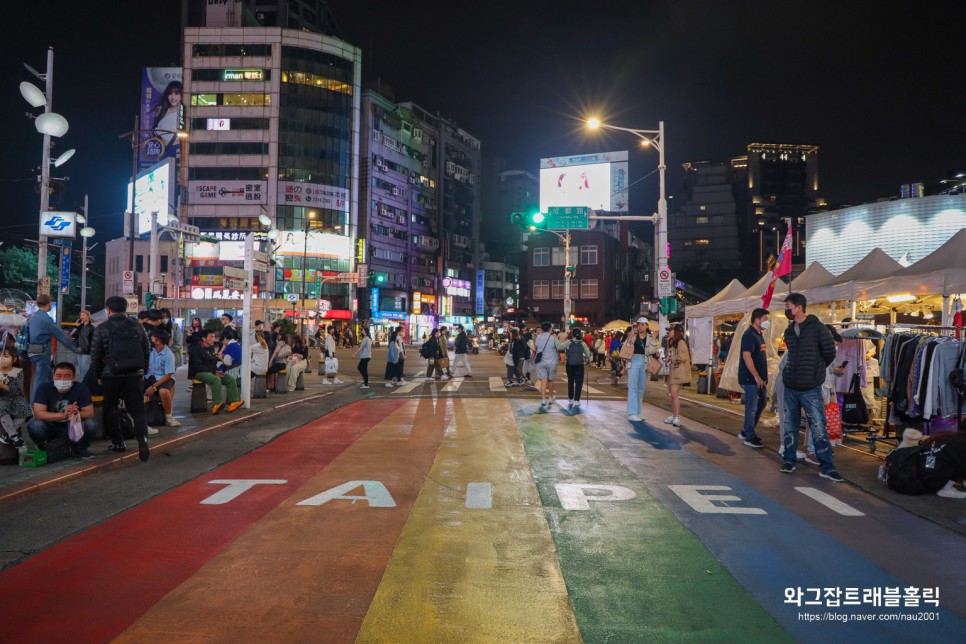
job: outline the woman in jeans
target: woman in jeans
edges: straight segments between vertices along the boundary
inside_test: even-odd
[[[583,337],[580,330],[576,328],[572,330],[572,335],[564,350],[566,374],[567,374],[568,398],[570,407],[579,409],[581,392],[584,380],[585,368],[592,361],[592,354]]]
[[[366,327],[362,327],[361,334],[362,339],[360,345],[353,354],[353,356],[359,354],[360,360],[357,369],[363,377],[363,384],[359,387],[362,389],[369,389],[369,383],[368,364],[371,359],[371,340],[369,331]]]
[[[626,342],[633,344],[634,350],[633,358],[628,362],[627,372],[628,376],[627,413],[630,421],[642,421],[642,404],[647,376],[646,365],[649,358],[658,352],[658,344],[650,334],[647,319],[642,317],[637,320],[636,326],[632,328],[628,334]]]

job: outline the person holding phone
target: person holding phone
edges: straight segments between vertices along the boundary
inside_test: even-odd
[[[756,433],[755,427],[759,421],[767,402],[767,389],[768,379],[766,347],[764,333],[770,325],[769,312],[762,308],[755,308],[751,316],[751,324],[742,336],[740,345],[741,355],[738,375],[740,384],[744,391],[744,422],[743,429],[739,436],[747,446],[758,449],[763,448],[763,443]]]

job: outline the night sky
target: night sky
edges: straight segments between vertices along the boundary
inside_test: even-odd
[[[864,202],[897,194],[900,183],[937,182],[949,170],[966,167],[963,66],[966,6],[961,3],[905,3],[892,8],[861,2],[621,2],[591,3],[332,0],[329,4],[345,39],[363,48],[365,79],[379,77],[394,88],[396,101],[411,100],[433,113],[438,111],[481,140],[484,154],[505,157],[509,167],[537,171],[539,157],[636,147],[629,135],[587,136],[581,118],[592,113],[615,125],[652,130],[662,118],[666,123],[669,193],[679,187],[682,162],[704,159],[722,161],[742,153],[750,141],[820,144],[820,192],[831,204]],[[76,147],[78,155],[52,174],[70,177],[65,193],[52,202],[62,209],[76,209],[89,192],[97,242],[119,235],[131,165],[131,146],[117,135],[130,130],[137,107],[141,67],[179,64],[180,1],[79,2],[51,0],[4,4],[3,116],[5,151],[0,158],[0,186],[3,198],[0,240],[36,235],[36,175],[43,140],[23,114],[29,109],[17,90],[19,82],[34,80],[21,63],[44,70],[47,46],[55,47],[54,109],[69,119],[72,128],[52,154]],[[631,151],[631,181],[649,175],[632,195],[631,212],[650,215],[657,196],[656,151]]]

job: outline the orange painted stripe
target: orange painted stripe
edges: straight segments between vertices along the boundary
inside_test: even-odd
[[[279,437],[267,445],[160,496],[62,542],[0,574],[4,605],[0,613],[0,640],[14,642],[47,641],[106,641],[116,636],[236,538],[284,500],[368,430],[374,421],[402,407],[403,401],[381,401],[349,406]],[[288,485],[257,485],[230,504],[201,506],[200,502],[225,487],[207,482],[220,479],[287,479]],[[162,459],[142,466],[144,476],[151,476],[152,468],[165,466]],[[40,614],[57,616],[50,620]]]
[[[154,607],[119,637],[121,641],[296,641],[354,642],[400,534],[433,462],[445,432],[453,422],[458,400],[412,400],[377,424],[322,471]],[[334,500],[320,506],[298,506],[299,502],[352,480],[382,481],[391,494],[396,507],[369,507],[365,501]],[[348,494],[362,495],[361,487]]]

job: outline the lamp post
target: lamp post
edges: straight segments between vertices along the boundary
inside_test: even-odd
[[[658,216],[655,235],[655,278],[652,283],[657,284],[657,277],[660,271],[668,268],[667,237],[667,207],[665,181],[665,141],[664,122],[660,120],[658,130],[650,130],[626,128],[603,123],[598,118],[589,118],[586,126],[591,129],[604,129],[630,133],[639,138],[642,146],[653,146],[658,150],[659,156],[658,166],[660,187],[658,205]],[[665,334],[667,325],[666,315],[662,312],[659,318],[660,329],[659,334],[662,339]]]
[[[44,135],[43,141],[40,182],[40,203],[38,219],[42,219],[49,206],[50,182],[50,165],[60,166],[74,154],[74,150],[68,150],[54,161],[50,159],[51,145],[51,137],[61,137],[68,131],[69,125],[64,117],[52,111],[54,51],[50,46],[47,53],[46,73],[42,74],[25,63],[25,67],[37,78],[45,82],[45,88],[43,92],[31,83],[23,82],[19,86],[22,97],[33,107],[44,107],[44,113],[36,117],[30,117],[35,119],[35,129]],[[39,233],[38,242],[38,290],[47,273],[47,236]],[[38,221],[38,231],[40,231],[42,222]]]
[[[569,321],[569,318],[572,312],[571,281],[576,269],[576,262],[572,265],[570,262],[570,248],[571,238],[570,229],[566,229],[564,234],[560,234],[554,230],[548,229],[543,229],[544,232],[552,233],[564,242],[565,256],[564,262],[565,266],[564,281],[564,298],[562,318],[562,328],[565,328]],[[531,231],[537,231],[536,226],[531,226]]]
[[[300,322],[300,333],[304,335],[305,315],[306,317],[305,306],[305,301],[307,298],[307,265],[306,261],[307,249],[307,242],[311,223],[314,219],[316,215],[315,211],[309,211],[305,220],[303,251],[302,262],[302,291],[301,295],[302,303],[302,314]]]
[[[80,310],[86,310],[86,291],[87,255],[88,249],[87,240],[96,234],[95,229],[86,225],[89,216],[88,211],[88,195],[85,194],[84,203],[84,214],[76,217],[76,222],[85,226],[78,232],[82,238],[82,257],[81,280]]]

